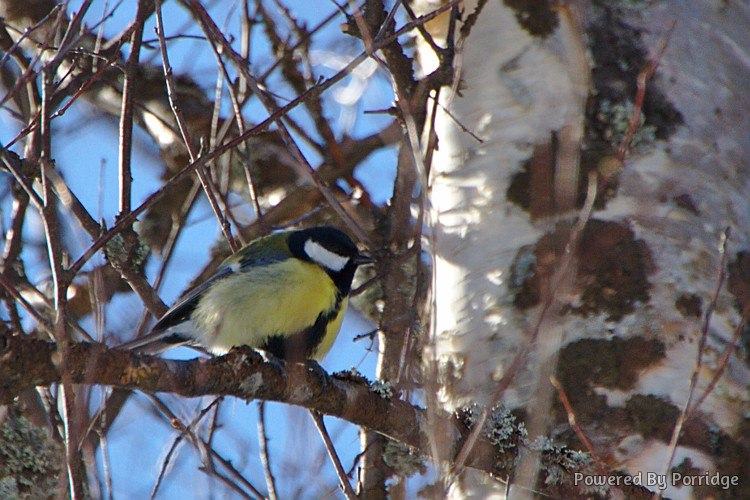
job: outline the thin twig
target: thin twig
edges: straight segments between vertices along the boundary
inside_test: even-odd
[[[29,196],[23,189],[14,189],[14,198],[12,206],[11,221],[10,226],[5,233],[5,240],[0,267],[0,278],[8,278],[8,283],[13,282],[19,273],[15,265],[23,249],[23,230],[29,204]],[[1,294],[2,298],[10,317],[11,327],[15,331],[19,332],[23,331],[21,320],[17,305],[11,296]]]
[[[179,433],[170,446],[163,460],[157,476],[157,479],[152,488],[149,498],[152,500],[154,499],[166,475],[167,469],[172,457],[176,450],[178,445],[181,443],[185,436],[185,433]]]
[[[670,454],[663,470],[665,478],[672,465],[676,451],[677,444],[684,423],[693,398],[703,364],[703,358],[707,341],[710,324],[713,312],[715,309],[718,301],[718,297],[727,275],[726,267],[728,242],[731,235],[731,228],[727,227],[722,234],[720,249],[720,258],[717,281],[709,304],[705,312],[702,325],[695,365],[692,374],[689,385],[688,397],[674,426],[669,445]],[[655,500],[661,497],[661,491],[656,491],[653,497]]]
[[[158,398],[152,395],[147,395],[151,401],[162,413],[167,419],[172,427],[180,431],[163,462],[157,483],[152,491],[153,496],[156,492],[158,487],[162,480],[173,451],[182,439],[187,436],[190,442],[200,454],[203,465],[201,470],[211,476],[215,477],[245,498],[263,500],[263,495],[244,478],[227,460],[222,457],[193,431],[196,427],[223,398],[218,396],[207,406],[201,410],[197,416],[187,425],[178,417]],[[238,485],[216,471],[210,459],[217,459],[232,474],[239,479],[250,492],[246,492]]]
[[[21,172],[20,168],[12,154],[5,149],[0,149],[0,157],[6,167],[13,175],[17,181],[28,195],[30,200],[38,211],[42,211],[44,204],[42,199],[25,176]]]
[[[371,242],[365,233],[354,220],[343,208],[332,192],[306,158],[287,129],[280,117],[275,120],[280,134],[286,145],[290,149],[290,153],[296,160],[293,165],[301,175],[309,175],[323,196],[356,236],[361,241],[369,246]],[[262,89],[248,67],[234,50],[229,42],[197,0],[185,0],[191,7],[191,11],[196,17],[207,37],[213,38],[219,42],[224,50],[235,62],[238,69],[242,71],[251,89],[271,115],[278,113],[281,109],[267,92]]]
[[[538,337],[542,325],[558,294],[558,288],[568,273],[572,260],[586,224],[590,218],[597,192],[598,181],[596,171],[591,171],[589,175],[588,189],[584,205],[581,210],[577,221],[569,237],[564,253],[551,278],[549,291],[546,295],[534,321],[526,333],[526,340],[509,367],[497,385],[490,404],[485,407],[472,432],[457,456],[451,476],[446,491],[464,468],[470,453],[482,432],[484,425],[489,414],[489,409],[495,405],[525,363],[532,346]]]
[[[330,458],[333,464],[340,482],[340,485],[347,499],[348,500],[357,500],[357,497],[351,486],[344,470],[326,429],[324,423],[322,415],[318,412],[314,410],[309,410],[310,414],[320,434]]]
[[[576,421],[575,413],[564,389],[558,379],[554,375],[549,378],[551,383],[557,391],[561,401],[566,410],[569,424],[581,441],[585,446],[589,453],[595,461],[600,462],[600,460],[596,454],[592,445]]]
[[[58,14],[58,11],[62,8],[62,4],[55,4],[44,17],[33,26],[26,28],[18,39],[16,39],[12,46],[7,49],[0,60],[0,67],[3,67],[9,57],[11,57],[26,38],[45,24],[46,24],[49,19]],[[3,27],[6,28],[12,27],[3,22]]]
[[[330,192],[293,142],[289,142],[291,138],[279,118],[287,113],[283,109],[289,108],[291,104],[306,100],[308,94],[319,94],[348,75],[357,66],[369,57],[367,50],[354,58],[348,65],[332,77],[315,86],[283,108],[278,108],[267,95],[258,85],[256,80],[250,71],[247,63],[232,47],[207,14],[201,5],[195,0],[184,0],[191,8],[191,12],[196,16],[208,38],[214,38],[221,43],[224,50],[233,60],[237,68],[250,83],[252,88],[261,99],[271,115],[269,119],[279,124],[280,132],[287,135],[284,139],[293,150],[295,157],[306,167],[306,171],[311,177],[331,206],[349,224],[347,224],[359,239],[369,245],[369,239],[359,227],[350,220],[350,216],[343,210]],[[391,35],[380,40],[375,40],[371,48],[374,52],[386,46],[394,41],[403,34],[408,32],[438,16],[443,12],[456,6],[462,0],[453,0],[412,22],[408,23]]]
[[[714,374],[709,386],[692,406],[689,410],[685,418],[686,421],[693,417],[699,408],[708,396],[713,390],[725,371],[729,357],[736,347],[738,339],[744,330],[747,322],[747,316],[743,315],[741,320],[735,329],[732,339],[724,350],[718,364],[718,368]]]
[[[28,63],[22,75],[17,78],[14,85],[0,100],[0,108],[19,91],[21,87],[28,84],[31,80],[35,79],[38,75],[33,69],[45,53],[64,18],[64,10],[59,10],[55,24],[48,28],[47,36],[42,45],[43,48],[37,51],[32,61]],[[34,92],[28,92],[33,96]],[[3,23],[5,27],[8,24]]]
[[[196,201],[201,186],[199,182],[194,182],[183,203],[182,207],[177,215],[177,220],[171,226],[170,234],[167,238],[162,251],[162,255],[161,264],[153,283],[154,290],[158,292],[161,286],[169,263],[174,253],[177,241],[180,234],[184,228],[186,221],[191,209]],[[140,326],[138,331],[141,331]],[[144,318],[143,324],[146,318]]]
[[[49,335],[52,340],[55,337],[53,328],[43,316],[38,312],[34,306],[30,304],[6,278],[4,274],[0,272],[0,283],[13,298],[18,303],[30,314],[41,328]]]
[[[189,154],[191,162],[195,162],[197,157],[187,125],[182,114],[181,108],[177,100],[177,94],[172,71],[168,58],[161,9],[162,0],[156,0],[156,16],[157,26],[155,30],[159,40],[168,98],[185,146]],[[215,195],[215,191],[202,165],[196,169],[210,205],[219,222],[221,229],[233,252],[237,251],[238,247],[231,233],[230,224],[219,207]]]
[[[328,79],[313,87],[273,113],[259,124],[193,161],[177,173],[144,200],[139,207],[117,221],[115,225],[92,244],[71,267],[70,271],[74,274],[78,272],[87,261],[113,237],[125,227],[131,224],[139,215],[152,206],[171,190],[181,179],[190,174],[199,167],[233,149],[251,137],[256,136],[267,130],[271,124],[275,122],[295,108],[311,94],[323,92],[340,81],[368,57],[366,53],[361,53],[344,68]],[[413,29],[418,24],[427,22],[457,3],[461,0],[454,0],[427,14],[419,17],[417,21],[407,24],[391,36],[376,44],[377,49]],[[35,193],[29,186],[30,193]]]
[[[268,450],[268,440],[265,428],[265,414],[264,410],[265,406],[265,402],[259,401],[257,405],[258,409],[258,436],[260,447],[260,457],[264,472],[268,493],[270,500],[277,500],[278,496],[276,491],[275,480],[270,467],[270,460]]]
[[[127,214],[131,209],[131,194],[132,178],[131,167],[133,120],[134,88],[139,61],[142,38],[147,9],[145,0],[139,0],[136,11],[135,28],[132,33],[130,53],[126,62],[119,128],[119,159],[118,163],[119,177],[119,214]]]
[[[639,73],[637,79],[637,90],[629,126],[628,132],[618,148],[616,158],[622,162],[626,156],[636,132],[640,125],[640,115],[642,108],[646,90],[647,83],[655,72],[667,47],[672,34],[676,25],[676,21],[672,21],[669,27],[660,39],[655,51],[648,61],[646,65]]]
[[[209,451],[211,458],[218,461],[225,469],[231,473],[233,477],[243,485],[247,490],[251,492],[251,497],[256,498],[260,500],[264,500],[265,497],[237,470],[230,461],[220,455],[211,447]],[[248,494],[243,491],[243,495],[247,496]]]
[[[245,126],[241,111],[241,107],[238,96],[224,61],[221,57],[221,53],[214,40],[209,37],[207,39],[217,60],[217,64],[222,73],[219,76],[220,81],[226,80],[229,83],[228,88],[231,102],[238,131],[240,135],[245,134]],[[248,186],[249,194],[255,210],[258,221],[262,227],[265,227],[263,216],[258,197],[258,190],[251,172],[248,162],[243,161],[241,162]],[[220,100],[216,99],[216,118],[220,109]],[[211,147],[215,147],[217,143],[212,136]],[[231,177],[231,171],[227,176]]]
[[[84,496],[84,476],[81,466],[81,459],[77,444],[77,426],[75,422],[76,405],[73,388],[67,368],[68,346],[70,340],[67,322],[67,292],[70,282],[70,274],[64,269],[61,227],[58,217],[56,199],[53,194],[48,172],[53,169],[53,158],[51,152],[51,137],[50,108],[55,86],[54,76],[56,67],[54,63],[47,66],[42,74],[41,126],[40,130],[41,148],[40,162],[43,206],[41,212],[54,290],[54,305],[55,315],[54,338],[59,347],[62,383],[59,389],[62,400],[62,417],[64,432],[65,458],[71,499],[76,500]],[[88,5],[84,3],[79,13],[84,12]],[[60,58],[63,51],[59,50],[55,59]]]
[[[65,113],[92,85],[98,81],[100,77],[104,75],[111,65],[115,64],[117,59],[114,55],[112,58],[107,60],[105,65],[99,71],[89,78],[86,81],[66,102],[51,115],[51,119],[54,119],[65,114]],[[31,133],[38,130],[39,126],[39,114],[37,114],[28,123],[5,147],[10,147],[17,142]],[[92,55],[93,59],[98,59],[98,56]]]
[[[106,435],[102,431],[99,434],[99,440],[101,447],[102,459],[105,477],[105,482],[107,489],[109,499],[114,500],[114,495],[111,471],[111,466],[108,448],[108,443]]]

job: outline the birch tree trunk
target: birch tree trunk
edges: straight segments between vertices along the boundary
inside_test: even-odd
[[[749,202],[750,114],[750,8],[747,3],[706,1],[576,2],[553,10],[548,2],[488,1],[462,48],[460,97],[444,89],[440,98],[450,115],[438,109],[435,129],[440,142],[431,169],[435,257],[434,334],[425,360],[438,366],[441,404],[452,409],[475,401],[487,406],[500,402],[526,420],[530,441],[543,436],[585,451],[584,435],[598,460],[641,479],[641,484],[672,498],[750,498],[747,427],[749,366],[742,311],[746,306]],[[619,163],[617,150],[629,125],[639,77],[652,61],[659,67],[647,86],[641,124],[624,163]],[[595,207],[566,266],[564,254],[585,194],[588,172],[599,172]],[[520,498],[532,492],[539,466],[531,445],[510,481],[511,497]],[[465,477],[450,489],[455,498],[501,497],[506,485],[489,489],[475,477]],[[570,414],[549,381],[553,374],[570,403]],[[419,57],[429,73],[430,49],[423,43]],[[723,265],[722,244],[727,226],[732,230]],[[728,269],[728,279],[712,301],[721,273]],[[678,420],[683,422],[676,448],[670,446]],[[581,431],[578,436],[567,420],[572,413]],[[464,22],[477,6],[464,6]],[[497,389],[512,376],[508,390]],[[529,342],[529,355],[517,358]],[[704,484],[715,476],[721,484]]]

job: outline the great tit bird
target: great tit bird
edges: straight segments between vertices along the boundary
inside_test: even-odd
[[[198,345],[217,355],[225,354],[234,346],[246,345],[263,350],[288,361],[321,360],[330,349],[341,327],[354,274],[359,265],[371,262],[371,258],[360,253],[350,238],[338,229],[322,226],[278,233],[254,240],[223,262],[215,275],[182,298],[157,322],[150,334],[120,347],[153,354],[180,345]]]

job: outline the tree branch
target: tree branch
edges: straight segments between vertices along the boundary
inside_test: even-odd
[[[185,361],[169,360],[118,349],[109,349],[104,344],[74,343],[68,346],[65,371],[71,382],[76,384],[105,385],[148,392],[166,392],[188,397],[211,395],[284,402],[334,416],[390,437],[425,454],[429,454],[429,426],[433,425],[424,409],[399,399],[384,397],[365,378],[346,372],[330,375],[322,374],[305,364],[286,364],[280,361],[264,361],[260,354],[250,348],[236,348],[225,356],[207,359],[201,358]],[[59,350],[55,344],[23,336],[0,335],[0,404],[7,404],[27,388],[55,384],[61,381]],[[543,470],[539,482],[540,492],[557,496],[591,494],[581,481],[575,484],[575,473],[601,474],[587,454],[547,444],[542,451]],[[491,428],[479,438],[467,462],[469,466],[500,477],[511,476],[521,445],[523,430],[514,418],[493,424],[495,431],[504,430],[503,438],[492,440],[490,436],[498,436]],[[454,450],[459,450],[470,433],[472,421],[464,410],[457,414],[439,412],[437,416],[443,423]],[[637,486],[621,484],[621,491],[629,498],[650,498],[651,492]]]

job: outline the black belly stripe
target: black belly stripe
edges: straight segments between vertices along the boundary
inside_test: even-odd
[[[334,308],[326,312],[320,313],[315,322],[312,326],[291,335],[275,335],[269,336],[259,348],[268,352],[281,359],[296,362],[311,358],[316,349],[321,343],[326,333],[327,326],[339,314],[342,299],[341,294],[337,293]]]

